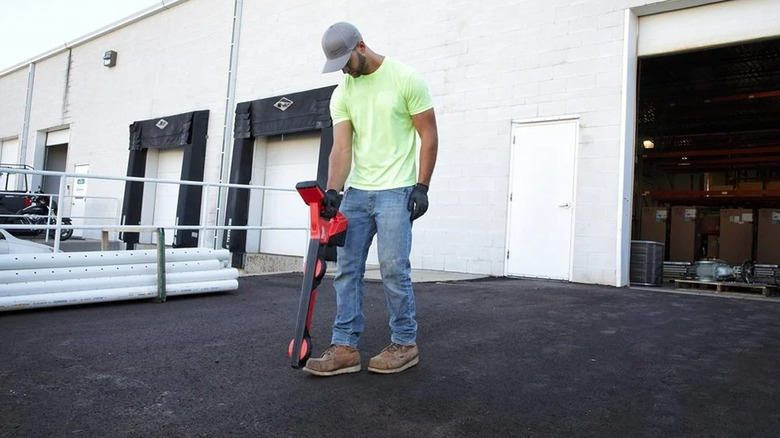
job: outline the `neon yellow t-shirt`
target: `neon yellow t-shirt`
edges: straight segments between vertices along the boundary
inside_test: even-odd
[[[433,102],[427,87],[420,74],[410,67],[386,56],[379,68],[373,73],[356,78],[346,75],[343,82],[334,90],[330,103],[330,110],[334,125],[349,120],[353,126],[352,167],[349,179],[349,186],[365,190],[382,190],[414,185],[417,181],[416,168],[417,136],[411,117],[432,108]]]

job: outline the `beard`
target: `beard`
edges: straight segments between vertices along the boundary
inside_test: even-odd
[[[364,56],[358,53],[358,64],[357,73],[362,76],[365,72],[367,68],[367,57]]]
[[[348,72],[353,78],[357,78],[361,76],[366,73],[367,67],[367,58],[359,53],[357,53],[357,59],[358,63],[357,67],[353,69],[351,67]]]

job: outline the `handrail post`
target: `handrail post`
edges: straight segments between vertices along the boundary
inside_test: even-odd
[[[201,206],[200,219],[200,225],[203,225],[198,231],[198,248],[203,247],[205,242],[207,241],[206,236],[206,230],[208,218],[209,193],[211,188],[211,184],[206,184],[208,185],[203,186],[202,193],[203,194]]]
[[[42,194],[38,195],[40,202],[40,198],[45,197],[48,199],[47,202],[48,208],[46,222],[47,225],[52,223],[52,216],[53,210],[52,206],[53,196]],[[49,242],[50,232],[52,230],[46,229],[44,232],[44,240],[47,244]],[[56,230],[55,231],[56,234]]]
[[[164,228],[161,227],[157,229],[158,239],[157,245],[158,261],[158,293],[157,302],[160,303],[165,302],[166,298],[166,285],[165,252],[165,237]]]
[[[59,179],[59,183],[58,196],[57,200],[59,203],[56,215],[56,223],[54,243],[53,247],[55,252],[60,251],[61,235],[61,231],[62,219],[64,214],[63,210],[64,210],[63,200],[65,191],[66,181],[66,177],[62,174]],[[50,196],[49,201],[49,212],[53,207],[54,200]],[[45,230],[48,236],[49,231]]]

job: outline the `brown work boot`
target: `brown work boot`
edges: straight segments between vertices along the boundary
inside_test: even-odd
[[[419,362],[418,349],[416,345],[406,346],[394,343],[386,348],[378,355],[370,359],[368,370],[371,372],[387,374],[401,372],[415,365]]]
[[[309,358],[303,370],[311,374],[318,376],[331,376],[341,374],[357,372],[361,370],[361,363],[359,354],[357,349],[348,346],[331,344],[325,351],[320,358]]]

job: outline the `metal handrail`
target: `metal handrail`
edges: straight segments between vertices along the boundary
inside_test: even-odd
[[[234,188],[249,190],[264,190],[286,192],[295,192],[295,188],[286,188],[258,185],[208,182],[154,178],[92,174],[12,168],[0,165],[0,172],[12,172],[12,173],[60,177],[59,194],[45,194],[49,196],[55,196],[61,200],[74,195],[65,195],[65,183],[67,178],[83,178],[104,180],[141,182],[148,183],[200,186],[206,188],[201,208],[200,225],[170,225],[150,224],[142,225],[92,224],[62,225],[63,208],[57,208],[56,224],[36,225],[35,229],[48,230],[55,229],[54,250],[58,252],[60,245],[60,230],[65,229],[108,230],[117,230],[121,228],[124,231],[137,230],[142,231],[151,228],[174,230],[208,230],[212,231],[223,230],[308,230],[308,227],[269,226],[253,225],[238,226],[234,225],[216,225],[219,215],[215,214],[214,225],[205,224],[208,213],[208,189],[213,187]],[[17,224],[4,224],[3,228],[10,230],[19,229],[29,229],[29,225]],[[217,233],[215,233],[213,248],[217,248]],[[9,192],[15,194],[20,194],[20,192]],[[217,206],[217,211],[222,207]]]

